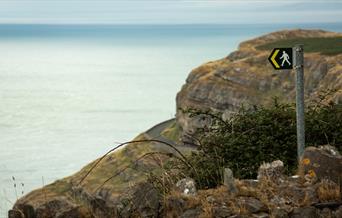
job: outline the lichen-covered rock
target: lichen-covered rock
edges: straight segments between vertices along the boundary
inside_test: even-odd
[[[318,148],[314,147],[307,147],[304,152],[301,163],[300,168],[302,174],[306,175],[307,180],[311,179],[315,181],[319,181],[323,179],[327,179],[332,181],[337,184],[341,184],[342,178],[342,157],[334,147],[328,146],[323,146]]]

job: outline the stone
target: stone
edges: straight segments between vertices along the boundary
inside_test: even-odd
[[[25,218],[24,214],[19,210],[15,210],[16,209],[12,210],[9,210],[8,214],[8,218]]]
[[[20,205],[16,205],[16,208],[21,211],[24,215],[25,218],[36,218],[36,214],[34,209],[32,205],[28,204],[18,204]]]
[[[235,184],[235,181],[232,170],[229,168],[224,168],[224,184],[227,188],[228,192],[229,192],[233,194],[237,193],[238,191]]]
[[[176,190],[185,195],[196,195],[197,191],[195,181],[193,179],[189,178],[184,178],[180,180],[176,183]]]
[[[270,217],[268,213],[260,212],[262,213],[257,213],[252,215],[253,218],[269,218]]]
[[[315,207],[309,206],[310,207],[294,208],[294,209],[292,213],[290,214],[290,218],[320,218],[318,211]]]
[[[61,211],[61,212],[56,214],[56,218],[86,218],[91,217],[89,213],[81,210],[80,209],[79,207],[75,207],[73,208],[72,208],[68,210]]]
[[[232,211],[228,208],[225,206],[217,206],[213,207],[213,216],[216,218],[224,218],[228,217],[232,215]]]
[[[336,218],[342,218],[342,204],[338,209],[333,212],[333,216]]]
[[[209,196],[206,198],[207,202],[212,203],[216,202],[215,201],[215,198],[213,196]]]
[[[324,179],[328,179],[338,184],[342,187],[342,183],[339,182],[342,181],[342,156],[338,153],[337,149],[331,146],[323,146],[318,148],[314,147],[307,147],[304,152],[300,166],[300,170],[305,176],[308,181],[311,177],[313,181],[314,180],[320,181]]]
[[[278,208],[273,209],[271,213],[273,218],[287,218],[289,217],[287,211],[284,209],[278,207]]]
[[[201,213],[201,208],[199,207],[195,207],[197,208],[192,208],[185,210],[183,214],[179,217],[184,218],[192,218],[199,217],[199,216]]]
[[[258,180],[268,180],[277,183],[282,182],[284,175],[284,165],[282,161],[278,160],[277,160],[270,163],[265,163],[260,166],[258,172],[258,177],[257,175]]]
[[[183,213],[183,209],[185,208],[186,203],[183,199],[178,197],[173,196],[168,198],[167,197],[165,208],[166,206],[167,211],[165,211],[166,215],[165,213],[164,216],[169,215],[171,215],[171,211],[173,216],[170,217],[178,217]]]
[[[239,180],[242,185],[245,186],[251,187],[253,188],[257,188],[259,184],[259,181],[258,180],[248,179],[242,179],[244,180]]]
[[[329,208],[325,208],[321,210],[320,215],[321,218],[332,218],[332,213],[330,209]]]
[[[238,201],[238,203],[241,208],[245,208],[248,212],[253,213],[255,213],[263,211],[267,211],[267,209],[265,205],[259,200],[255,198],[251,197],[246,197],[248,198],[240,198]]]
[[[39,206],[36,210],[36,218],[52,218],[56,217],[57,213],[59,213],[63,211],[69,210],[75,207],[76,206],[69,202],[69,200],[64,197],[57,197],[59,198],[52,199],[49,201]]]
[[[131,205],[133,205],[129,209],[126,214],[127,217],[132,217],[130,216],[137,217],[157,217],[159,213],[160,201],[161,201],[160,197],[161,197],[160,193],[152,184],[147,182],[143,182],[138,185],[132,192]]]

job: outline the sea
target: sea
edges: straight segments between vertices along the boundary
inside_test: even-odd
[[[342,32],[342,23],[316,24],[213,24],[181,25],[88,25],[0,24],[0,217],[7,217],[7,211],[17,199],[35,189],[76,172],[84,166],[121,142],[132,140],[136,136],[154,125],[168,119],[174,118],[176,109],[175,98],[190,71],[201,64],[225,57],[231,52],[237,49],[239,42],[277,30],[299,28],[328,30]]]

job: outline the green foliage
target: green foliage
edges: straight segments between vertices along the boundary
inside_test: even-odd
[[[318,37],[314,38],[302,38],[284,39],[266,44],[257,47],[257,49],[264,50],[270,50],[276,47],[292,47],[296,44],[303,44],[305,52],[319,52],[323,54],[330,55],[337,55],[341,53],[342,53],[342,37],[331,37],[327,38]]]
[[[242,109],[227,121],[222,120],[220,114],[213,114],[209,112],[190,111],[190,116],[204,116],[209,117],[211,124],[204,128],[200,129],[195,136],[199,144],[199,151],[192,153],[189,159],[195,170],[186,169],[189,176],[195,179],[200,188],[209,188],[214,187],[222,183],[222,172],[224,167],[228,167],[232,169],[236,178],[255,178],[260,164],[264,162],[271,162],[278,159],[282,160],[285,164],[287,173],[293,173],[296,168],[297,163],[296,118],[295,105],[280,103],[275,99],[273,105],[267,107],[263,106],[255,106],[250,109],[240,108]],[[306,146],[315,146],[327,144],[335,146],[342,152],[342,105],[332,103],[326,104],[316,103],[306,107]]]

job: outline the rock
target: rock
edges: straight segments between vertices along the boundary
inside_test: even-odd
[[[248,179],[243,179],[238,181],[242,184],[241,185],[250,187],[255,188],[257,188],[259,184],[259,181],[258,180]]]
[[[129,194],[133,196],[130,198],[131,203],[130,206],[125,208],[125,210],[120,214],[124,217],[132,217],[130,216],[137,217],[158,217],[161,201],[160,197],[161,197],[160,193],[151,183],[143,182],[145,183],[141,183],[136,187],[135,187],[131,194]]]
[[[199,217],[199,216],[201,213],[201,208],[197,207],[196,208],[192,208],[185,210],[185,212],[179,217],[184,218],[192,218]]]
[[[270,217],[269,214],[262,212],[261,213],[253,214],[252,217],[257,218],[269,218]]]
[[[276,183],[282,182],[284,177],[283,173],[284,171],[284,165],[282,161],[278,160],[277,160],[270,163],[265,163],[260,166],[258,172],[258,177],[257,175],[258,180],[268,180],[273,182]]]
[[[320,215],[321,218],[332,218],[332,213],[330,209],[327,208],[323,208],[325,209],[321,210]]]
[[[278,195],[283,197],[281,199],[285,201],[279,203],[278,206],[283,207],[288,203],[296,205],[301,205],[306,196],[305,188],[304,190],[302,187],[298,187],[297,185],[293,184],[290,184],[282,186],[277,190]]]
[[[342,218],[342,206],[340,206],[337,210],[333,212],[333,217],[338,218]]]
[[[289,217],[287,211],[284,209],[280,208],[276,208],[274,209],[273,209],[271,213],[273,218],[287,218]]]
[[[217,206],[213,207],[213,216],[216,218],[224,218],[228,217],[232,215],[232,211],[228,208],[225,206]]]
[[[309,206],[309,207],[298,208],[294,208],[293,212],[290,214],[290,218],[320,218],[318,211],[315,207],[313,207]]]
[[[342,183],[339,182],[342,181],[342,156],[338,153],[337,149],[330,146],[324,146],[319,148],[313,147],[307,147],[304,152],[300,166],[300,171],[308,178],[316,178],[318,182],[324,179],[329,179],[337,184],[341,184],[342,188]]]
[[[58,213],[62,213],[62,211],[67,211],[76,208],[77,206],[71,203],[70,202],[69,200],[64,197],[60,197],[58,198],[52,199],[38,207],[36,210],[36,218],[52,218],[56,217]]]
[[[224,184],[227,188],[230,193],[234,194],[238,192],[238,191],[235,185],[235,179],[234,179],[232,170],[228,168],[224,168]]]
[[[111,213],[111,208],[109,208],[105,200],[101,198],[97,197],[98,198],[93,198],[89,200],[89,204],[91,211],[95,214],[100,217],[109,217],[107,218],[111,217],[109,216],[112,212]]]
[[[235,214],[237,215],[233,215],[227,218],[251,218],[249,216],[245,215]]]
[[[82,210],[81,208],[77,207],[66,210],[56,214],[56,218],[92,218],[93,216],[89,214],[89,211],[87,210]]]
[[[28,204],[19,204],[14,207],[19,210],[23,213],[25,218],[36,218],[36,214],[34,209],[32,205]]]
[[[165,205],[166,211],[164,212],[164,216],[168,215],[171,217],[179,217],[183,212],[184,207],[185,209],[186,202],[181,198],[172,196],[172,197],[167,198]]]
[[[248,212],[253,213],[255,213],[263,211],[267,211],[267,209],[265,205],[262,202],[255,198],[251,197],[246,197],[248,198],[242,198],[238,200],[238,203],[241,208],[245,208]]]
[[[216,202],[215,201],[215,198],[211,196],[209,196],[206,198],[207,202],[212,203]]]
[[[8,218],[25,218],[24,214],[19,210],[9,210],[8,214]]]
[[[190,178],[186,178],[179,180],[176,184],[176,190],[185,195],[196,195],[197,191],[196,189],[196,185],[194,180]]]

